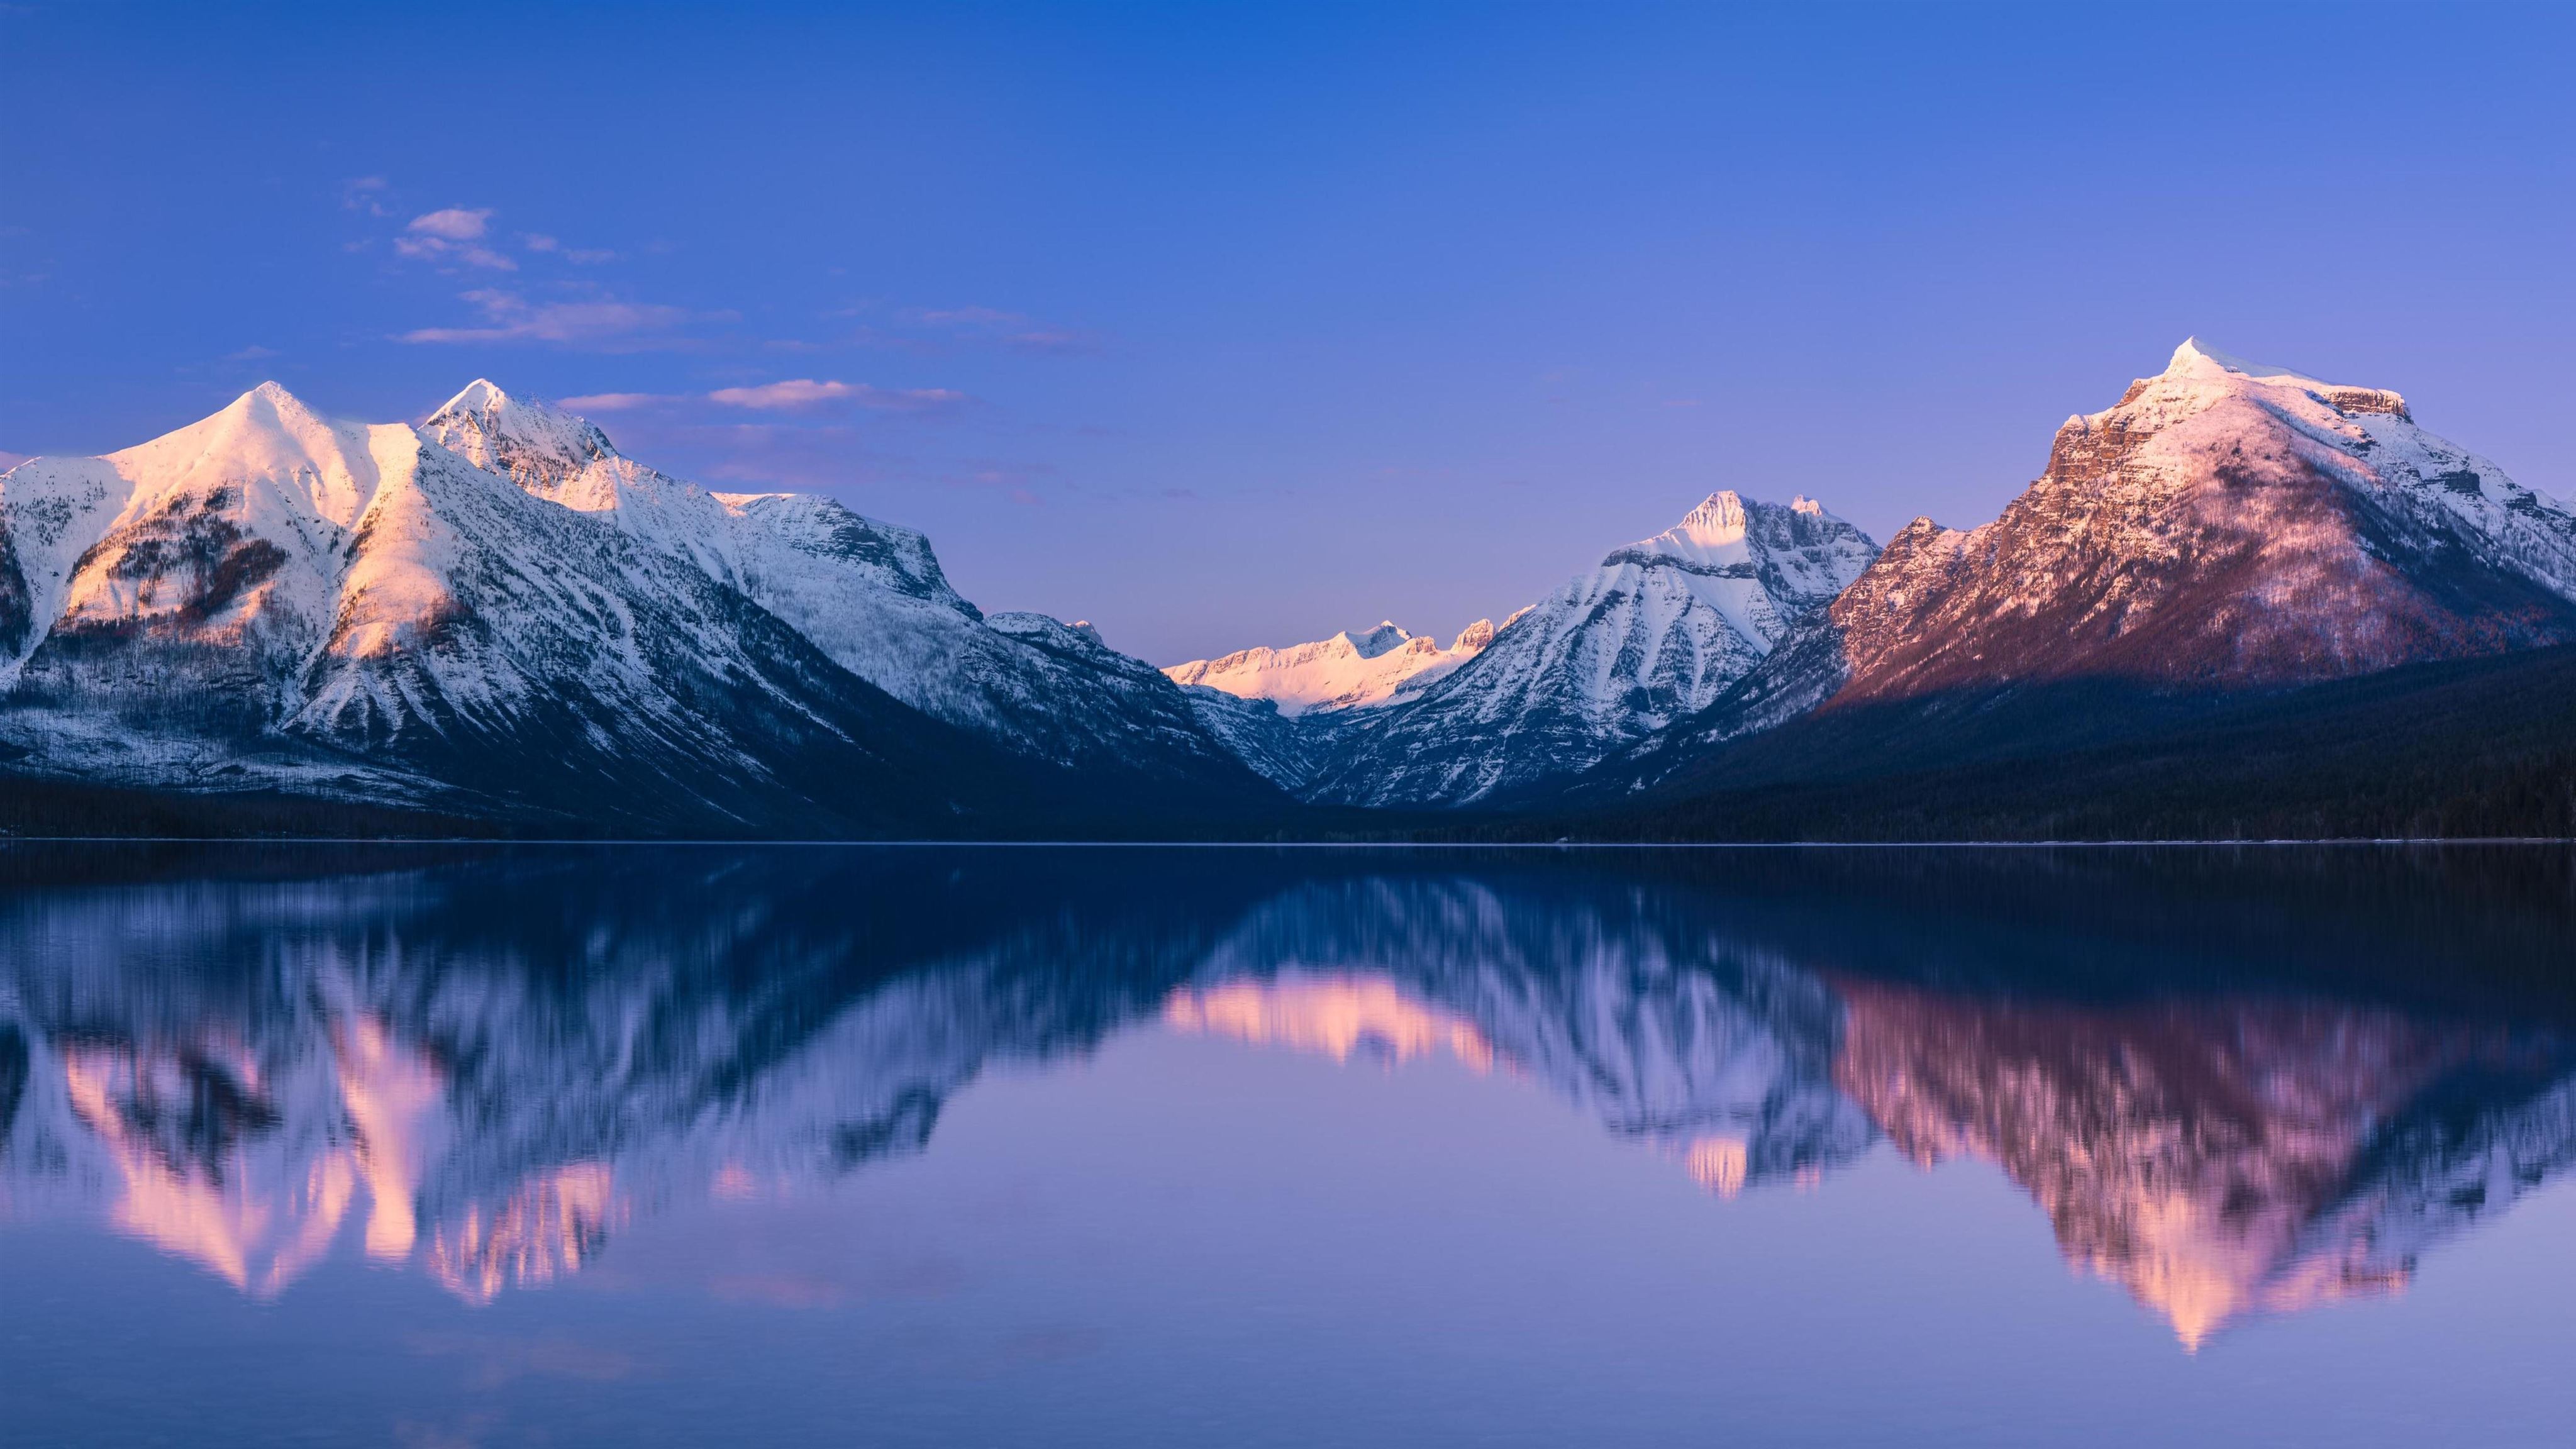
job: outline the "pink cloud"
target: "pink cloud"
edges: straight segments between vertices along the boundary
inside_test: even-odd
[[[679,400],[672,395],[631,392],[612,392],[563,398],[558,401],[561,407],[580,413],[627,411]]]
[[[708,394],[708,400],[727,406],[764,410],[802,409],[829,403],[846,403],[873,410],[919,412],[960,405],[968,401],[965,394],[947,389],[892,390],[834,380],[793,379],[755,386],[718,389]]]
[[[395,238],[394,247],[397,254],[406,258],[436,262],[454,261],[465,265],[497,270],[516,271],[517,262],[480,244],[460,244],[434,236]]]
[[[408,224],[409,231],[455,242],[476,240],[485,235],[488,221],[493,213],[490,208],[477,209],[447,208],[413,218]]]
[[[760,409],[788,409],[812,406],[824,402],[850,398],[860,390],[854,385],[838,381],[819,381],[812,379],[794,379],[755,386],[719,389],[708,394],[709,400],[730,406]]]
[[[517,271],[516,261],[483,243],[492,209],[448,208],[414,217],[406,226],[407,235],[394,239],[395,253],[409,259],[506,271]]]

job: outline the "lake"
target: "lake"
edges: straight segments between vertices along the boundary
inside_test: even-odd
[[[19,846],[0,849],[0,1432],[10,1447],[140,1444],[638,1445],[2550,1444],[2576,1419],[2576,854],[2545,847],[2001,850],[1500,850]]]

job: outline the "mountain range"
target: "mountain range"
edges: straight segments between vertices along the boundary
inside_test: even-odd
[[[596,425],[477,380],[418,425],[332,422],[270,383],[199,423],[104,458],[28,460],[0,477],[0,824],[19,831],[158,829],[740,835],[1528,834],[1740,838],[1929,835],[2559,833],[2576,813],[2576,513],[2418,425],[2402,396],[2242,361],[2190,341],[2108,410],[2067,420],[2039,477],[1991,523],[1963,531],[1918,518],[1881,546],[1816,503],[1714,491],[1665,533],[1614,549],[1542,600],[1442,644],[1392,624],[1158,669],[1112,650],[1088,624],[981,611],[950,587],[927,538],[811,494],[711,492],[625,457]],[[2249,758],[2273,761],[2248,790],[2206,785]]]
[[[950,588],[926,539],[811,495],[711,493],[623,457],[596,426],[476,381],[419,426],[334,423],[267,383],[200,423],[101,459],[32,459],[0,477],[0,747],[22,775],[200,794],[274,792],[508,821],[520,828],[728,834],[934,834],[1021,829],[1054,816],[1097,821],[1110,799],[1144,814],[1261,807],[1276,793],[1201,726],[1178,687],[1080,627],[1025,613],[985,616]]]

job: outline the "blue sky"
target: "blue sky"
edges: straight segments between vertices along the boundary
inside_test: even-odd
[[[713,485],[812,487],[930,534],[956,582],[982,605],[1096,619],[1112,643],[1160,663],[1388,618],[1441,635],[1534,599],[1617,543],[1665,528],[1711,488],[1815,497],[1881,538],[1915,514],[1981,523],[2037,473],[2057,422],[2107,405],[2193,332],[2229,351],[2408,393],[2421,422],[2552,493],[2576,493],[2569,429],[2576,135],[2563,107],[2576,8],[1587,6],[163,7],[40,3],[0,6],[0,450],[73,453],[119,448],[192,420],[268,376],[336,415],[415,418],[478,374],[538,396],[605,398],[591,413],[630,454]]]

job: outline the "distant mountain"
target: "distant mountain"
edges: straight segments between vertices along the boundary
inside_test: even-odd
[[[820,500],[786,495],[711,495],[621,457],[598,428],[476,382],[420,428],[327,421],[270,383],[196,425],[103,459],[31,459],[0,477],[0,746],[20,774],[99,785],[230,794],[263,791],[526,820],[714,833],[1008,830],[1016,816],[1078,810],[1081,798],[1257,804],[1269,790],[1202,729],[1178,690],[1142,663],[993,627],[948,588],[925,541]]]
[[[1166,668],[1163,672],[1187,691],[1202,725],[1260,774],[1292,792],[1304,792],[1365,712],[1405,704],[1489,645],[1498,631],[1491,619],[1481,619],[1465,628],[1448,649],[1385,620],[1369,630],[1345,631],[1324,640],[1279,648],[1259,647]],[[1523,609],[1504,621],[1505,628],[1529,610]]]
[[[1783,507],[1720,491],[1663,534],[1618,549],[1514,620],[1480,653],[1395,706],[1358,721],[1304,789],[1310,799],[1365,805],[1452,805],[1479,801],[1573,775],[1706,706],[1756,666],[1795,622],[1824,605],[1868,566],[1877,548],[1863,533],[1802,497]]]
[[[1446,650],[1432,637],[1415,635],[1387,620],[1368,630],[1344,631],[1324,640],[1278,648],[1255,647],[1210,660],[1199,660],[1168,667],[1163,672],[1182,686],[1204,686],[1241,698],[1273,701],[1283,717],[1294,718],[1309,712],[1379,706],[1419,690],[1480,652],[1496,636],[1494,621],[1484,618],[1467,627]]]

